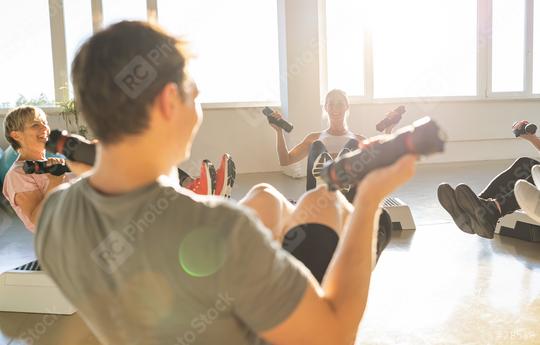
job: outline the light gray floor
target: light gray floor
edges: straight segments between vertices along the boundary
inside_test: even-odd
[[[492,241],[463,233],[451,222],[451,217],[437,204],[436,187],[443,180],[454,185],[461,182],[469,184],[478,193],[491,178],[509,165],[510,161],[482,162],[420,166],[414,179],[394,194],[410,205],[417,227],[417,231],[395,231],[391,242],[382,255],[372,276],[369,302],[358,334],[357,345],[394,345],[399,344],[424,345],[487,345],[540,344],[540,243],[533,243],[497,236]],[[67,317],[56,317],[53,325],[37,338],[28,338],[27,331],[35,328],[43,322],[43,314],[0,313],[0,345],[6,344],[73,345],[78,344],[93,345],[98,343],[77,314]],[[0,265],[1,269],[33,256],[32,237],[18,220],[0,215]],[[304,190],[305,179],[295,180],[278,173],[239,175],[232,197],[239,200],[255,183],[266,182],[273,184],[289,198],[297,199]]]

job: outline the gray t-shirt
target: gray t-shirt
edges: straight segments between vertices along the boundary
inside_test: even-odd
[[[69,186],[65,185],[49,196],[38,223],[36,238],[36,253],[43,268],[51,277],[103,344],[155,345],[216,344],[265,344],[256,334],[275,327],[292,313],[304,294],[307,284],[307,269],[281,248],[271,237],[270,231],[246,209],[216,198],[196,196],[182,192],[166,179],[161,179],[150,185],[120,196],[105,196],[92,188],[86,177]]]

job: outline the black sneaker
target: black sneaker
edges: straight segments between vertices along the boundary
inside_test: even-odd
[[[469,216],[459,205],[456,199],[455,191],[448,183],[443,183],[439,185],[437,192],[437,196],[440,204],[451,216],[456,225],[464,232],[470,234],[475,234],[471,227],[471,221]]]
[[[342,156],[350,152],[352,152],[352,150],[346,147],[340,151],[336,157],[336,161],[337,160]],[[351,190],[352,186],[353,185],[348,185],[341,187],[340,190],[343,194],[346,194]]]
[[[332,162],[333,160],[331,155],[327,152],[322,152],[315,160],[312,169],[312,174],[315,179],[316,183],[317,186],[323,184],[324,184],[321,177],[320,176],[323,169],[326,166],[327,162]]]
[[[496,225],[500,216],[500,213],[495,202],[496,201],[480,198],[465,184],[461,184],[456,187],[455,193],[457,201],[460,207],[469,215],[471,223],[470,224],[473,231],[480,236],[486,238],[491,239],[493,238]]]

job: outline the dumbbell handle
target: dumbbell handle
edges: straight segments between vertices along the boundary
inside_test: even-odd
[[[288,122],[283,119],[277,119],[271,115],[275,114],[274,113],[274,112],[271,108],[267,107],[265,107],[262,111],[262,112],[266,117],[267,115],[268,121],[272,124],[274,124],[283,129],[287,132],[290,133],[293,129],[294,128],[292,124]]]

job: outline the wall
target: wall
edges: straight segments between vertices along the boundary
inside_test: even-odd
[[[427,115],[431,116],[447,134],[448,140],[445,153],[426,158],[423,162],[430,163],[508,159],[521,156],[539,157],[539,153],[528,143],[514,137],[511,131],[512,122],[522,119],[527,119],[540,125],[540,101],[474,101],[472,102],[450,102],[414,104],[405,103],[407,111],[402,120],[403,125]],[[253,109],[206,110],[204,122],[193,147],[191,164],[185,165],[190,169],[205,157],[217,162],[221,153],[226,151],[231,153],[237,163],[240,172],[280,171],[275,146],[275,134],[260,113],[260,108]],[[375,125],[386,112],[394,108],[397,104],[352,105],[349,121],[351,129],[355,132],[369,136],[376,135]],[[304,118],[296,122],[291,119],[296,128],[290,136],[292,143],[297,143],[309,130],[317,130],[311,125],[320,126],[321,110],[310,113],[290,114],[290,118]],[[291,135],[296,132],[296,136]]]

